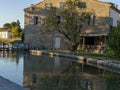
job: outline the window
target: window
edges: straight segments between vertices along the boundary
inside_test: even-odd
[[[86,24],[89,25],[90,25],[91,17],[89,15],[86,20]]]
[[[61,17],[60,16],[56,16],[57,18],[57,22],[59,25],[61,21]]]
[[[35,7],[30,8],[33,10],[35,10]]]
[[[87,17],[86,18],[86,25],[94,25],[95,23],[95,17],[96,19],[95,15],[91,15]]]
[[[109,25],[112,26],[113,26],[113,18],[110,17],[109,20]]]
[[[78,7],[81,8],[86,8],[86,3],[84,2],[78,2]]]
[[[37,25],[38,23],[38,17],[37,16],[33,16],[32,21],[33,25]]]
[[[64,2],[60,2],[60,8],[62,8],[63,9],[65,5],[65,3]]]
[[[50,8],[51,4],[52,3],[46,3],[45,6],[45,8]]]
[[[62,16],[58,15],[56,16],[57,20],[57,24],[61,24],[63,20]]]

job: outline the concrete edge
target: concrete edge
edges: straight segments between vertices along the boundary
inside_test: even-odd
[[[30,50],[30,53],[36,55],[40,55],[38,56],[43,55],[55,56],[68,58],[77,60],[78,63],[80,61],[89,65],[90,64],[92,64],[96,66],[103,67],[104,69],[108,69],[108,68],[112,70],[113,72],[114,69],[118,71],[117,72],[119,71],[120,74],[120,63],[115,63],[110,60],[102,60],[91,58],[86,57],[82,56],[69,55],[65,54],[58,53],[48,52],[40,50]]]

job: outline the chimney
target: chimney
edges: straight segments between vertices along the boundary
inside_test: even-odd
[[[114,4],[115,8],[118,8],[118,5],[115,4],[115,6]]]

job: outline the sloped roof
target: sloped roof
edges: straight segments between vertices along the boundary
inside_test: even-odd
[[[114,6],[111,6],[112,9],[120,14],[120,10]]]
[[[37,5],[41,4],[41,3],[45,1],[40,1],[42,2],[39,2],[35,4],[30,4],[32,5],[25,8],[23,9],[25,10]]]
[[[0,28],[0,32],[10,32],[11,30],[10,29]]]
[[[84,36],[97,36],[106,35],[104,36],[108,35],[109,31],[109,27],[105,26],[87,26],[89,27],[85,27],[81,30],[81,34],[79,35]]]

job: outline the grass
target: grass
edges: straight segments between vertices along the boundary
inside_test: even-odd
[[[100,54],[89,52],[81,52],[77,51],[63,50],[47,50],[50,52],[60,53],[65,54],[71,55],[82,56],[94,58],[99,59],[103,59],[107,60],[105,59],[114,60],[112,59],[120,60],[120,59],[110,56],[112,55],[106,54]],[[111,54],[111,53],[110,52],[110,54]]]
[[[9,43],[13,43],[11,44],[16,43],[21,43],[21,40],[18,38],[9,38],[11,39],[7,38],[9,39],[0,39],[0,42]]]
[[[90,57],[99,58],[105,58],[105,55],[103,54],[99,54],[87,52],[81,52],[77,51],[63,50],[47,50],[50,52],[60,53],[65,54],[71,55],[82,56]]]

